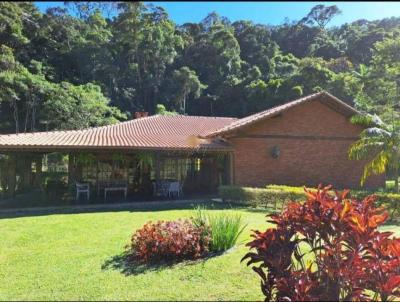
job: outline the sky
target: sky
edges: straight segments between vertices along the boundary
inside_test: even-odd
[[[210,12],[215,11],[222,16],[228,17],[231,21],[244,20],[250,20],[256,23],[275,25],[281,24],[286,17],[292,20],[299,20],[305,16],[310,10],[314,6],[318,4],[331,5],[336,5],[342,10],[342,14],[333,19],[329,25],[333,26],[354,21],[360,19],[374,20],[393,16],[400,17],[400,2],[318,2],[296,2],[292,1],[284,2],[221,2],[217,1],[203,2],[163,2],[145,2],[164,7],[174,22],[178,24],[182,24],[186,22],[199,22]],[[43,13],[48,7],[57,6],[63,6],[63,2],[34,2]]]

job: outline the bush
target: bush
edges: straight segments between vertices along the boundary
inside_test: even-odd
[[[301,200],[304,196],[304,188],[294,187],[278,186],[272,185],[265,188],[239,187],[241,186],[219,186],[219,195],[223,200],[247,205],[267,207],[273,205],[276,209],[278,204],[282,205],[286,202],[290,200]]]
[[[247,265],[253,265],[253,269],[261,278],[262,291],[268,300],[303,301],[316,301],[321,300],[336,301],[359,300],[386,300],[400,297],[400,238],[392,238],[393,232],[380,232],[376,229],[386,221],[388,214],[383,208],[376,208],[374,204],[376,196],[368,196],[361,201],[346,198],[348,192],[332,194],[329,187],[312,191],[306,190],[307,198],[305,202],[290,202],[281,214],[271,216],[271,222],[277,226],[264,232],[256,231],[251,236],[255,239],[246,245],[256,250],[245,255],[242,260],[248,259]]]
[[[132,235],[130,247],[128,245],[132,259],[136,261],[145,263],[165,261],[165,262],[188,259],[195,259],[207,254],[210,238],[205,231],[204,227],[198,227],[188,220],[178,220],[176,221],[159,221],[154,223],[150,222],[146,224]]]
[[[245,225],[243,227],[242,219],[241,215],[235,214],[228,214],[223,212],[216,214],[212,214],[206,213],[206,208],[198,206],[196,210],[196,215],[191,219],[196,226],[208,231],[210,238],[210,251],[215,252],[222,252],[231,248],[235,245],[239,236],[243,232]]]
[[[243,231],[245,226],[242,227],[242,220],[241,215],[214,214],[209,216],[208,220],[211,231],[211,235],[210,250],[213,252],[221,252],[229,249],[233,247],[236,243],[239,236]]]
[[[281,185],[267,185],[266,188],[257,188],[233,186],[220,186],[219,191],[220,197],[227,201],[229,201],[246,205],[255,206],[267,207],[271,205],[275,206],[275,210],[278,204],[282,206],[289,201],[299,201],[305,198],[304,187],[296,187]],[[391,218],[394,218],[399,215],[400,209],[400,194],[380,191],[376,192],[364,190],[352,190],[350,194],[352,198],[358,199],[362,199],[369,195],[373,194],[377,196],[377,205],[384,205],[390,212]]]
[[[381,205],[384,204],[387,206],[391,207],[400,205],[400,194],[395,193],[391,192],[380,191],[362,190],[352,190],[349,192],[349,196],[356,199],[363,199],[370,195],[377,195],[377,204]],[[267,185],[266,188],[271,189],[279,190],[288,194],[292,194],[296,197],[292,200],[300,200],[305,197],[304,187],[297,187],[281,185]],[[314,188],[310,190],[315,190]]]

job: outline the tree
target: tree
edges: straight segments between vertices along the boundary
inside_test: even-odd
[[[398,180],[399,174],[400,146],[400,125],[398,121],[400,117],[399,95],[400,79],[398,75],[400,70],[399,56],[400,46],[400,39],[391,39],[387,38],[380,42],[375,43],[372,57],[372,61],[369,67],[360,64],[359,72],[355,73],[362,85],[360,91],[357,95],[356,103],[358,108],[366,110],[374,115],[367,115],[363,117],[356,117],[354,121],[367,127],[361,134],[360,139],[350,148],[349,155],[353,158],[359,159],[371,157],[373,158],[365,167],[361,182],[363,183],[367,177],[373,174],[380,174],[386,172],[392,172],[395,178],[395,187],[397,192],[399,188]]]
[[[306,17],[304,17],[300,22],[312,25],[315,23],[322,29],[326,28],[325,27],[333,18],[341,13],[340,9],[335,5],[331,6],[319,5],[315,5],[311,10]]]
[[[285,23],[279,26],[275,27],[271,34],[273,39],[279,46],[281,50],[285,55],[290,53],[299,58],[303,58],[310,55],[310,47],[314,42],[321,30],[317,27],[310,27],[305,24],[297,22],[293,24],[291,23]]]
[[[41,105],[46,94],[53,85],[47,81],[39,68],[39,72],[35,74],[31,73],[28,69],[15,59],[12,49],[2,44],[0,51],[0,65],[2,69],[0,72],[0,98],[0,109],[2,114],[2,118],[1,122],[3,129],[7,129],[7,132],[14,128],[15,134],[21,131],[26,132],[35,131],[38,123],[38,111],[40,111]]]
[[[108,106],[109,100],[102,94],[99,86],[89,83],[85,85],[76,86],[66,82],[62,82],[51,90],[47,100],[43,105],[44,115],[50,129],[81,129],[98,126],[102,126],[116,123],[119,120],[127,118],[117,108]]]
[[[299,66],[296,74],[295,74],[288,80],[292,82],[292,86],[301,86],[305,95],[310,94],[322,90],[328,90],[329,83],[334,79],[335,73],[330,70],[327,66],[327,62],[320,58],[315,58],[307,57],[299,61]]]
[[[363,87],[357,95],[356,103],[358,107],[373,114],[378,114],[384,122],[391,123],[392,117],[392,110],[396,111],[400,111],[399,100],[400,95],[399,91],[400,83],[400,65],[399,61],[400,45],[400,38],[393,39],[388,38],[374,44],[372,59],[368,67],[361,65],[357,76]]]
[[[0,2],[0,47],[2,47],[0,77],[0,109],[2,116],[0,127],[1,132],[22,131],[31,131],[42,130],[43,105],[55,89],[71,89],[91,83],[100,87],[102,96],[108,99],[111,105],[124,112],[145,111],[155,113],[157,103],[178,111],[185,94],[182,89],[184,81],[172,82],[174,72],[186,67],[193,71],[201,84],[205,86],[195,103],[196,93],[190,93],[185,96],[186,113],[196,115],[225,115],[239,117],[280,104],[296,97],[323,89],[327,90],[360,109],[377,114],[385,121],[390,118],[383,110],[388,102],[395,102],[397,95],[397,76],[400,72],[399,61],[400,18],[390,18],[373,21],[361,20],[335,27],[329,27],[331,21],[340,11],[334,6],[317,5],[300,22],[286,20],[282,25],[274,26],[257,24],[244,20],[234,22],[213,12],[207,15],[202,21],[176,26],[163,8],[139,2],[133,3],[124,2],[106,3],[72,1],[63,6],[49,8],[45,13],[41,13],[33,2]],[[3,47],[8,47],[14,59],[8,60]],[[60,88],[62,81],[73,85]]]
[[[11,48],[3,45],[0,49],[0,83],[0,110],[2,117],[0,124],[4,130],[17,132],[34,132],[38,130],[43,130],[43,124],[47,125],[46,130],[57,129],[80,129],[92,126],[99,126],[114,123],[126,117],[117,108],[108,106],[109,100],[103,95],[99,86],[90,83],[77,86],[67,82],[55,83],[47,80],[43,72],[43,65],[39,62],[32,60],[31,67],[36,72],[32,72],[15,59]]]
[[[381,28],[376,26],[373,22],[365,21],[357,21],[352,23],[343,25],[339,28],[334,31],[334,35],[344,42],[343,49],[347,57],[355,64],[368,64],[372,57],[373,45],[377,42],[381,41],[390,34]]]
[[[144,109],[150,112],[154,112],[157,100],[160,96],[159,89],[165,76],[166,71],[168,66],[173,63],[174,59],[177,55],[177,48],[183,47],[183,41],[176,33],[174,25],[163,8],[151,6],[146,6],[141,3],[132,3],[126,2],[120,4],[121,13],[113,23],[113,30],[114,38],[112,43],[114,47],[113,51],[115,58],[115,62],[116,68],[113,81],[116,85],[115,90],[119,92],[117,96],[120,107],[131,111],[135,109]],[[129,92],[128,97],[124,97],[124,92]]]
[[[156,114],[169,116],[170,115],[175,115],[178,114],[174,111],[168,111],[164,105],[162,104],[157,104],[156,109]]]
[[[108,15],[109,16],[113,13],[118,13],[118,6],[119,2],[102,2],[82,1],[64,1],[64,3],[67,7],[72,9],[81,19],[86,19],[88,18],[97,11],[101,12]]]
[[[107,62],[111,62],[111,55],[108,46],[112,37],[112,32],[103,16],[101,15],[100,10],[96,10],[93,14],[89,15],[85,21],[87,25],[82,33],[84,40],[81,47],[77,48],[76,57],[82,65],[81,66],[82,74],[85,75],[83,82],[99,80],[104,81],[107,77]]]
[[[29,43],[29,39],[27,35],[27,30],[32,27],[38,27],[37,20],[39,16],[39,12],[32,3],[24,2],[0,2],[0,44],[4,44],[12,48],[21,47]]]
[[[349,150],[349,158],[358,160],[363,159],[371,160],[365,165],[363,174],[361,178],[361,185],[364,185],[366,179],[373,174],[382,174],[389,170],[393,172],[395,179],[395,189],[397,193],[399,190],[399,184],[398,180],[399,176],[400,144],[400,125],[394,115],[392,110],[393,118],[391,124],[386,124],[376,115],[357,115],[352,117],[351,121],[356,124],[366,127],[361,133],[358,141],[352,144]]]
[[[251,66],[257,66],[262,73],[264,79],[268,80],[269,76],[274,73],[272,60],[279,52],[279,47],[276,42],[272,38],[270,29],[264,25],[254,24],[248,21],[237,21],[232,24],[234,31],[234,35],[238,42],[240,47],[240,56],[242,60],[246,62]]]
[[[39,21],[39,28],[36,34],[32,36],[31,42],[31,46],[29,50],[29,56],[32,57],[46,65],[50,66],[53,70],[52,80],[57,82],[64,81],[68,81],[75,84],[84,83],[87,79],[84,73],[85,60],[81,60],[81,57],[76,54],[81,51],[85,42],[84,34],[87,30],[87,24],[81,20],[70,16],[65,8],[57,7],[49,8]],[[26,65],[27,62],[21,62]]]
[[[199,98],[203,89],[207,88],[207,86],[202,84],[199,80],[195,72],[187,67],[185,66],[173,72],[173,81],[177,86],[177,90],[175,100],[178,105],[179,103],[179,109],[181,113],[186,113],[186,100],[191,93],[195,98]]]

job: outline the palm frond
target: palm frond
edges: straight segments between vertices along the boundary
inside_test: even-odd
[[[372,127],[365,129],[361,132],[360,136],[363,137],[376,137],[389,138],[391,137],[391,133],[388,131],[382,128],[376,127]]]
[[[385,173],[390,161],[390,152],[385,151],[381,151],[378,155],[365,165],[363,173],[361,180],[361,185],[363,186],[367,178],[372,175],[375,174],[375,175]]]
[[[352,159],[359,160],[368,158],[385,148],[385,143],[381,141],[377,140],[369,139],[360,139],[352,144],[349,149],[348,154],[350,159]]]
[[[368,114],[357,114],[353,116],[352,116],[350,120],[354,124],[360,125],[366,127],[372,127],[376,126],[381,127],[386,127],[385,123],[380,119],[380,117],[375,114],[374,115]]]

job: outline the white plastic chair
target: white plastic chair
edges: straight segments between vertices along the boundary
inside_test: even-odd
[[[176,194],[177,197],[179,197],[182,192],[182,187],[180,183],[178,182],[173,182],[169,183],[168,193],[168,197],[172,196]]]
[[[86,194],[88,201],[90,198],[90,187],[88,183],[82,183],[76,182],[76,200],[78,200],[81,193]]]
[[[170,182],[163,180],[161,181],[160,182],[159,190],[161,194],[161,196],[162,196],[166,197],[170,195],[169,194]]]

